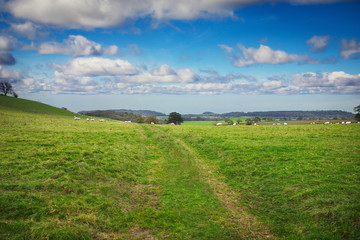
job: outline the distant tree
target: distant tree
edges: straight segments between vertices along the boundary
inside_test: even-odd
[[[241,120],[240,118],[235,121],[239,124],[242,122],[242,118]]]
[[[225,118],[224,120],[228,125],[232,125],[234,123],[232,119],[228,118]]]
[[[159,119],[154,116],[148,116],[145,120],[146,123],[151,124],[152,122],[156,124],[160,123],[159,122]]]
[[[139,123],[144,123],[145,122],[145,118],[141,116],[140,115],[137,119],[136,117],[136,122]]]
[[[182,118],[181,114],[180,114],[176,112],[171,112],[169,115],[169,117],[167,121],[168,125],[170,123],[175,123],[173,124],[179,125],[183,122],[184,122],[183,118]]]
[[[17,98],[18,96],[14,91],[12,86],[11,83],[7,82],[0,82],[0,93],[3,93],[6,97],[8,93],[9,94],[13,94],[13,96]]]
[[[252,119],[249,118],[244,121],[246,121],[246,125],[253,125],[253,123],[254,123]]]
[[[255,123],[260,122],[261,122],[261,119],[258,117],[254,117],[253,120]]]
[[[355,116],[353,117],[358,121],[360,121],[360,105],[358,105],[358,106],[354,108],[354,112],[356,112]]]
[[[303,117],[301,116],[299,116],[295,119],[298,120],[303,120]]]

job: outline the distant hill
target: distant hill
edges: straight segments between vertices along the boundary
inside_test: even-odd
[[[337,110],[326,110],[324,111],[264,111],[250,112],[244,113],[246,112],[233,112],[221,114],[224,117],[253,117],[268,118],[266,117],[281,118],[294,119],[298,118],[307,119],[352,119],[355,115],[349,112]]]
[[[0,95],[0,109],[2,108],[19,111],[35,113],[44,114],[49,114],[67,116],[74,116],[74,113],[67,110],[55,107],[49,105],[34,101],[24,99],[5,96]]]
[[[205,112],[202,114],[186,114],[182,115],[185,121],[204,121],[208,120],[210,121],[219,120],[223,120],[224,118],[251,117],[270,118],[291,120],[292,119],[314,120],[321,119],[354,119],[354,114],[349,112],[337,110],[328,110],[326,111],[267,111],[245,112],[232,112],[220,114],[209,112]]]
[[[91,112],[104,111],[122,112],[124,113],[126,112],[130,114],[130,113],[143,116],[157,116],[155,117],[162,116],[168,116],[165,114],[160,112],[148,110],[140,110],[122,109],[112,109],[108,110],[100,110],[88,111],[84,111],[78,112],[86,115]]]

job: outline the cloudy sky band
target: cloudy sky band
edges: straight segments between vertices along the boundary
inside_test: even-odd
[[[41,93],[85,95],[110,94],[163,95],[215,95],[230,94],[253,95],[301,95],[328,94],[336,96],[351,95],[356,100],[360,93],[360,32],[355,25],[360,18],[356,13],[360,8],[359,1],[321,0],[293,0],[261,1],[240,0],[210,1],[141,0],[133,1],[81,1],[63,0],[50,3],[38,0],[3,0],[0,40],[0,80],[10,80],[19,92],[31,97]],[[304,9],[316,14],[304,18]],[[339,14],[334,17],[329,13],[339,8]],[[289,24],[283,21],[289,18]]]

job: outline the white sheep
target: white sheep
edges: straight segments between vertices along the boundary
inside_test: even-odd
[[[330,122],[324,122],[324,125],[326,125],[330,124]]]
[[[347,125],[352,123],[350,122],[352,121],[348,121],[344,124],[348,124]]]
[[[216,126],[222,126],[222,123],[217,123]]]
[[[80,117],[78,117],[74,116],[74,120],[80,120]]]
[[[103,119],[98,120],[101,122],[102,122],[106,121]]]
[[[284,123],[285,126],[289,124],[285,123]]]

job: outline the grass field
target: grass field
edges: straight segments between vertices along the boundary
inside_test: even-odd
[[[7,239],[330,239],[358,239],[360,230],[360,124],[342,125],[254,126],[223,127],[203,126],[183,126],[127,124],[115,121],[99,122],[75,121],[65,114],[50,114],[41,106],[37,105],[38,111],[23,110],[22,102],[8,104],[0,99],[0,156],[0,239]]]

